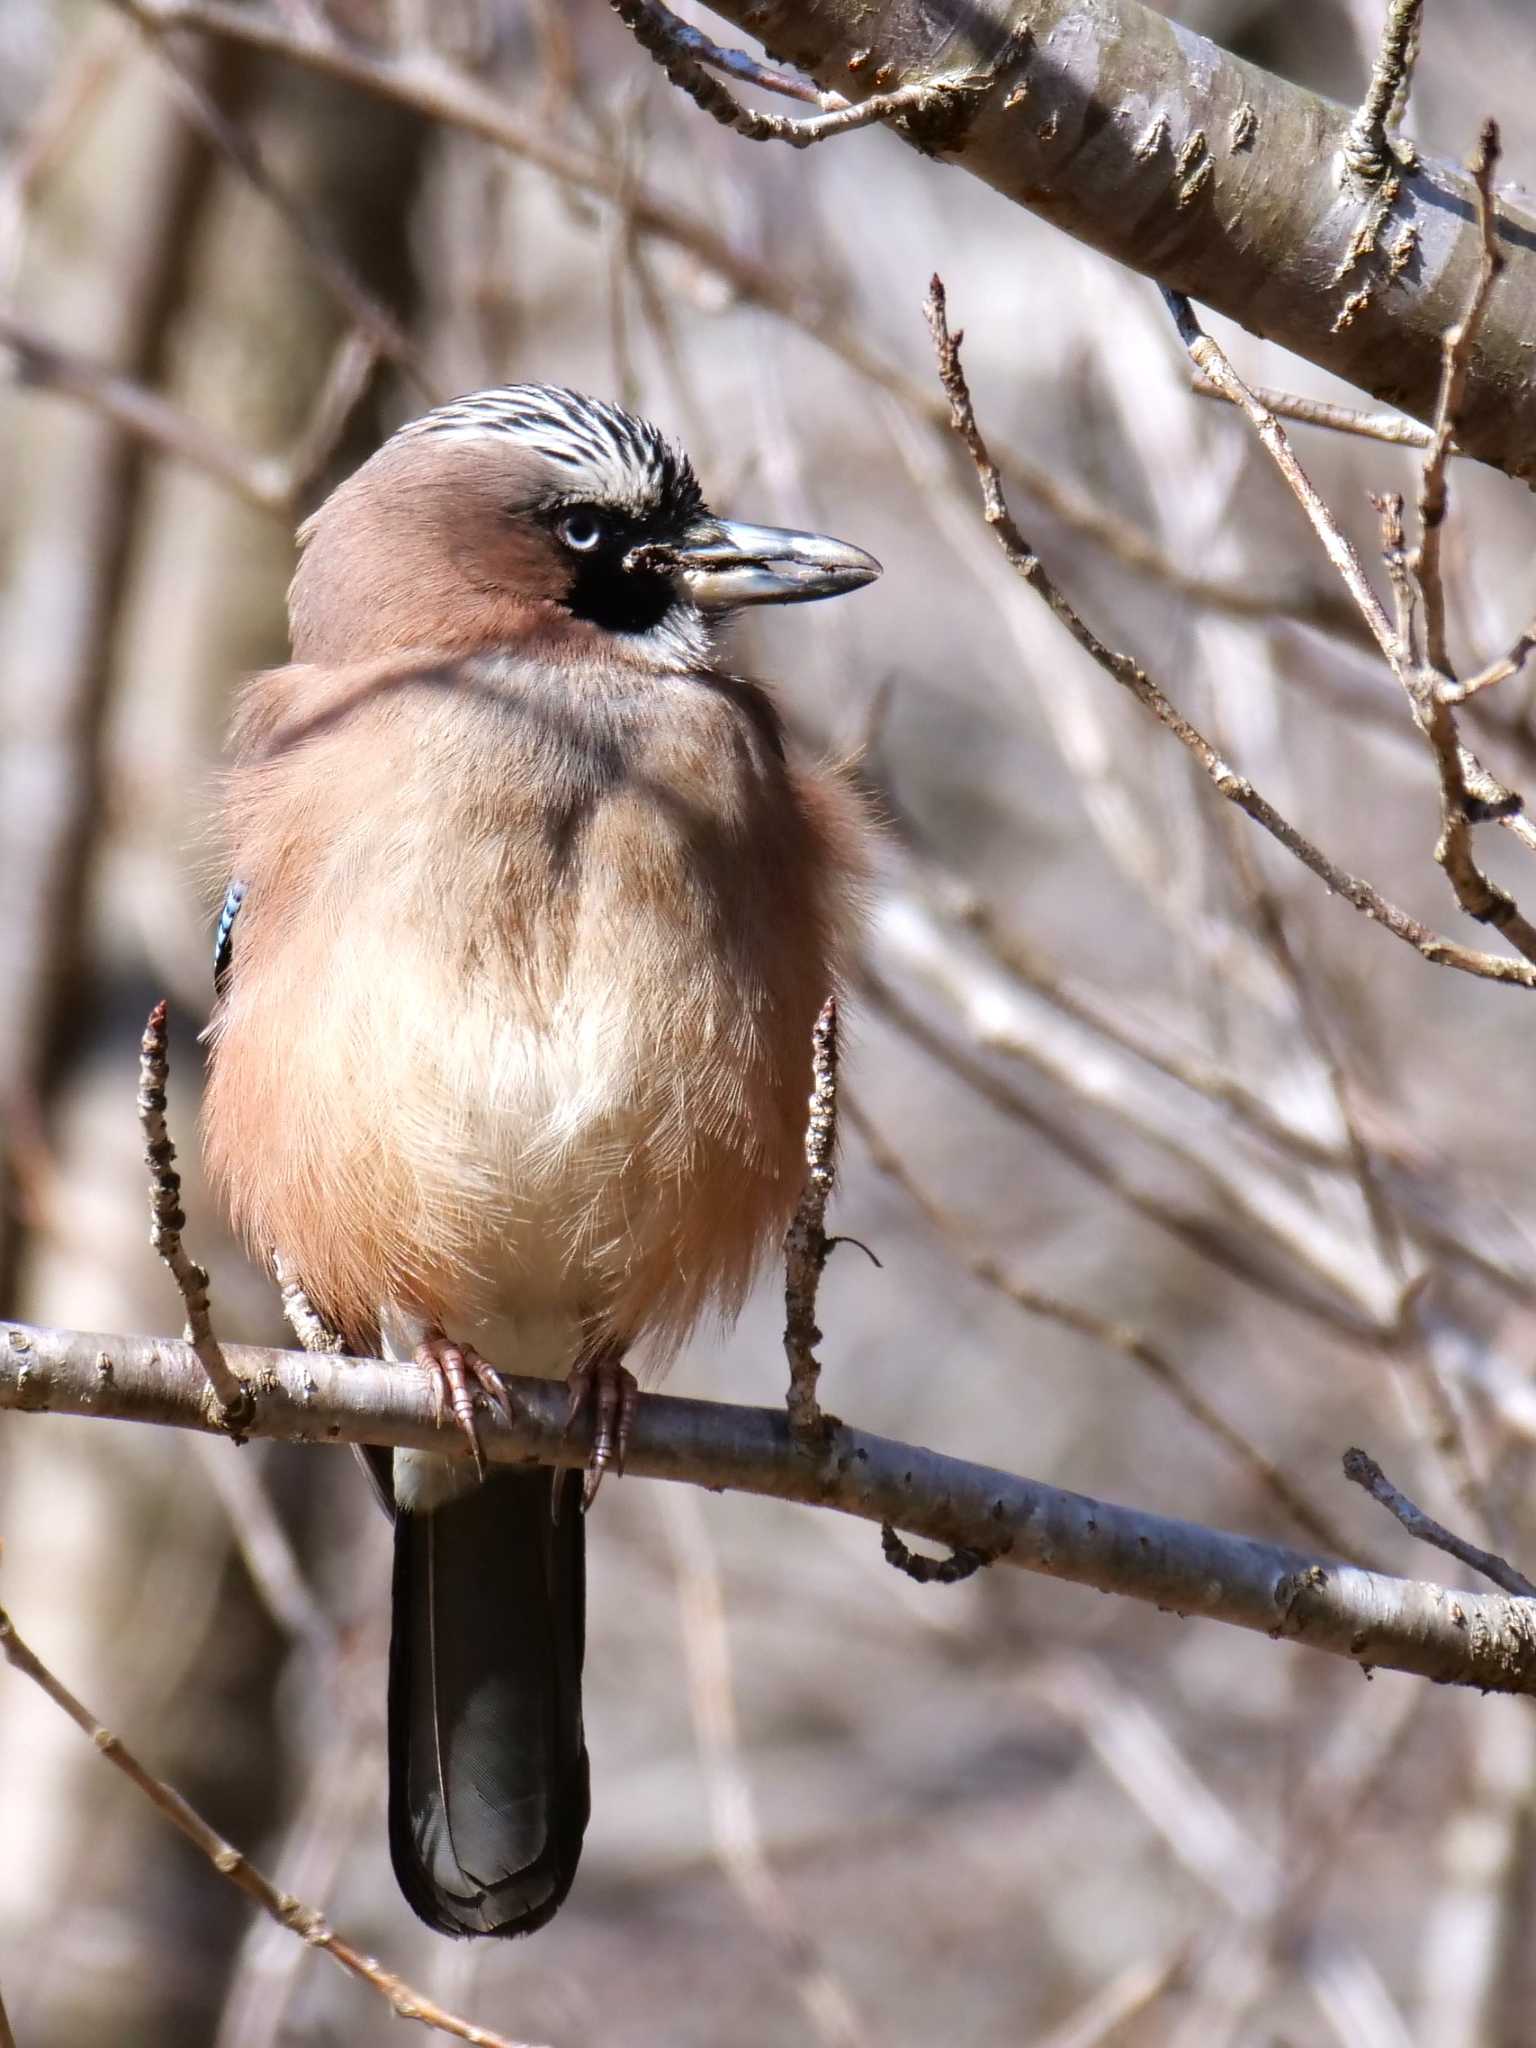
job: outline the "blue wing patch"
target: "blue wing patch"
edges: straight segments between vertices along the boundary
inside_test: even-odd
[[[218,923],[214,948],[213,977],[216,994],[222,994],[232,962],[233,927],[246,893],[246,883],[236,880],[231,883],[226,894]]]

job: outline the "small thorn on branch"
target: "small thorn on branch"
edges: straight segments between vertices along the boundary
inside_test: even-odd
[[[1501,1557],[1466,1541],[1427,1515],[1393,1485],[1373,1458],[1360,1448],[1351,1448],[1344,1453],[1342,1463],[1345,1476],[1386,1507],[1412,1536],[1452,1556],[1514,1596],[1536,1599],[1536,1585]]]
[[[184,1336],[200,1361],[227,1430],[237,1441],[254,1416],[254,1395],[228,1364],[211,1327],[208,1272],[189,1258],[181,1239],[186,1220],[181,1204],[181,1184],[165,1119],[169,1063],[166,1001],[162,1000],[151,1010],[141,1041],[137,1102],[149,1172],[150,1242],[169,1269],[185,1304],[187,1318]]]
[[[823,1336],[816,1322],[817,1293],[832,1243],[825,1231],[825,1215],[834,1185],[837,1121],[838,1018],[836,996],[827,997],[812,1033],[812,1086],[805,1143],[807,1174],[801,1197],[785,1239],[786,1305],[785,1350],[791,1371],[787,1402],[791,1433],[802,1441],[820,1439],[827,1427],[815,1394],[821,1368],[815,1348]]]

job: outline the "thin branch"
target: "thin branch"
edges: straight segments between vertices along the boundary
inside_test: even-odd
[[[1427,961],[1507,985],[1536,989],[1536,965],[1466,948],[1427,927],[1326,856],[1269,804],[1172,704],[1133,658],[1107,648],[1080,618],[1049,577],[1009,513],[1000,476],[978,428],[959,358],[959,338],[949,335],[942,283],[934,278],[927,309],[955,431],[971,453],[981,486],[985,515],[1013,568],[1036,590],[1082,648],[1184,744],[1220,794],[1246,813],[1336,894],[1420,953]],[[1381,639],[1395,647],[1394,635],[1353,551],[1334,526],[1294,460],[1274,418],[1259,407],[1194,322],[1186,300],[1166,294],[1199,366],[1227,389],[1241,393],[1238,402],[1277,437],[1300,485],[1322,511],[1325,545],[1369,618],[1379,619]]]
[[[826,1209],[834,1187],[837,1126],[838,1019],[836,997],[829,995],[818,1016],[812,1035],[812,1083],[805,1140],[806,1180],[785,1240],[785,1350],[791,1371],[787,1407],[792,1433],[801,1441],[819,1440],[826,1426],[815,1394],[821,1368],[815,1349],[823,1336],[816,1322],[817,1293],[830,1248],[825,1228]]]
[[[1512,1595],[1536,1600],[1536,1585],[1502,1558],[1459,1537],[1426,1514],[1390,1482],[1374,1459],[1361,1449],[1352,1448],[1345,1452],[1342,1463],[1346,1478],[1360,1486],[1394,1515],[1410,1535],[1456,1558]]]
[[[1343,153],[1348,169],[1362,182],[1377,184],[1400,157],[1388,138],[1388,124],[1399,119],[1410,88],[1412,68],[1417,54],[1418,36],[1423,0],[1388,0],[1378,54],[1364,99],[1344,138]],[[1414,160],[1409,149],[1406,161]]]
[[[0,348],[11,352],[18,383],[74,399],[148,445],[207,474],[245,502],[290,524],[301,494],[327,460],[365,385],[377,355],[371,342],[353,333],[342,341],[296,445],[286,457],[255,456],[227,440],[156,391],[116,372],[108,364],[61,345],[0,307]]]
[[[781,141],[797,148],[930,106],[948,89],[940,83],[914,83],[804,120],[749,108],[734,97],[707,68],[690,32],[660,0],[610,0],[610,5],[640,45],[662,69],[668,80],[715,120],[751,141]]]
[[[13,1668],[32,1681],[82,1730],[105,1759],[117,1767],[208,1861],[214,1870],[310,1947],[323,1950],[348,1973],[369,1984],[385,1998],[397,2018],[408,2019],[481,2048],[525,2048],[508,2037],[455,2016],[335,1933],[317,1910],[282,1892],[234,1846],[218,1834],[178,1791],[149,1771],[55,1676],[20,1637],[8,1614],[0,1607],[0,1650]]]
[[[290,513],[326,467],[355,410],[367,390],[381,355],[373,336],[354,328],[341,336],[306,420],[287,455],[277,463],[258,463],[258,473],[265,479],[273,504]]]
[[[1451,677],[1441,557],[1441,542],[1448,501],[1446,474],[1448,460],[1465,401],[1472,351],[1505,260],[1499,245],[1492,180],[1501,154],[1498,125],[1490,119],[1483,126],[1477,150],[1468,166],[1475,190],[1481,254],[1476,278],[1464,315],[1444,334],[1441,382],[1435,412],[1432,441],[1422,469],[1418,500],[1420,540],[1412,565],[1424,607],[1426,659],[1440,677]]]
[[[1471,847],[1471,809],[1493,818],[1522,810],[1522,800],[1499,784],[1460,743],[1450,713],[1436,693],[1436,670],[1422,668],[1388,619],[1356,553],[1298,461],[1278,421],[1240,379],[1221,348],[1201,328],[1185,295],[1165,289],[1163,295],[1193,361],[1240,406],[1297,498],[1404,691],[1435,756],[1442,796],[1442,831],[1435,857],[1445,869],[1460,907],[1471,916],[1498,929],[1530,963],[1536,963],[1536,931],[1507,892],[1491,881],[1478,865]],[[1397,912],[1381,919],[1431,960],[1489,978],[1536,987],[1530,968],[1497,956],[1455,948],[1460,957],[1428,949],[1409,933],[1416,922]],[[1513,819],[1523,839],[1530,833],[1529,821]]]
[[[255,1396],[231,1369],[211,1328],[208,1272],[189,1258],[180,1238],[187,1220],[180,1204],[180,1178],[175,1168],[175,1151],[167,1131],[165,1116],[169,1064],[166,1003],[162,999],[150,1013],[142,1038],[137,1100],[150,1180],[151,1244],[171,1273],[187,1310],[185,1336],[199,1361],[220,1411],[223,1427],[238,1439],[251,1420]]]
[[[772,68],[742,50],[726,49],[715,43],[699,29],[672,14],[669,25],[670,33],[678,45],[687,50],[701,62],[727,75],[779,96],[814,105],[822,112],[841,112],[851,104],[842,94],[819,89],[811,79]]]
[[[1161,293],[1196,369],[1242,411],[1304,510],[1329,559],[1345,583],[1372,636],[1396,672],[1404,653],[1356,553],[1299,463],[1274,414],[1239,377],[1223,350],[1201,327],[1185,294],[1165,289]]]
[[[1432,431],[1419,422],[1395,412],[1370,413],[1332,402],[1257,386],[1251,387],[1258,402],[1278,417],[1392,445],[1428,449],[1432,443]],[[1229,393],[1203,373],[1194,376],[1191,387],[1195,395],[1234,403]]]
[[[1448,705],[1457,706],[1512,677],[1521,669],[1536,644],[1536,619],[1533,619],[1522,631],[1507,653],[1470,678],[1460,681],[1447,678],[1438,684],[1441,701]]]
[[[826,1441],[813,1453],[793,1438],[785,1413],[647,1393],[639,1402],[626,1459],[627,1473],[813,1504],[943,1545],[1001,1553],[1006,1564],[1309,1645],[1363,1666],[1399,1669],[1445,1682],[1536,1695],[1536,1605],[1498,1593],[1472,1594],[1390,1577],[1289,1548],[1069,1492],[826,1420]],[[216,1428],[195,1354],[180,1341],[0,1324],[0,1409],[134,1420],[209,1432]],[[441,1410],[430,1374],[399,1364],[232,1346],[230,1363],[263,1387],[252,1435],[306,1443],[368,1442],[463,1455],[463,1438]],[[484,1453],[491,1462],[583,1466],[589,1453],[585,1428],[569,1429],[567,1392],[560,1382],[506,1376],[513,1414],[488,1411],[480,1423]]]

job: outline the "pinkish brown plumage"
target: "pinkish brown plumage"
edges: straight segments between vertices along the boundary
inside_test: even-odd
[[[838,773],[790,761],[769,694],[714,665],[708,618],[739,603],[832,594],[876,573],[867,556],[817,537],[729,526],[707,514],[687,463],[629,415],[546,387],[513,387],[447,407],[399,433],[309,521],[291,599],[295,664],[252,681],[238,717],[225,812],[230,863],[245,888],[218,1014],[206,1115],[207,1155],[237,1223],[259,1255],[275,1251],[356,1345],[442,1331],[511,1372],[567,1372],[600,1356],[662,1367],[706,1311],[733,1314],[797,1200],[813,1019],[839,973],[866,865],[861,807]],[[400,1597],[462,1603],[474,1557],[447,1564],[448,1531],[530,1483],[517,1473],[476,1490],[474,1464],[395,1454],[398,1519],[396,1667],[392,1683],[392,1845],[411,1903],[449,1931],[519,1931],[554,1911],[575,1867],[586,1782],[570,1644],[517,1687],[501,1661],[450,1673],[404,1648]],[[530,1834],[523,1776],[475,1758],[455,1777],[443,1717],[480,1728],[494,1687],[541,1784],[558,1781]],[[533,1574],[558,1601],[581,1566],[566,1534]],[[525,1501],[488,1540],[531,1545]],[[413,1718],[431,1711],[430,1740],[412,1747]],[[546,1523],[553,1480],[537,1474]]]

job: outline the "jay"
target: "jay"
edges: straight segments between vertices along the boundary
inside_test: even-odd
[[[691,465],[651,424],[559,387],[517,384],[443,405],[395,433],[305,524],[289,599],[293,662],[248,683],[236,716],[222,818],[232,884],[219,929],[205,1148],[234,1220],[258,1256],[277,1255],[353,1350],[412,1360],[434,1373],[467,1437],[463,1455],[371,1454],[396,1529],[389,1690],[389,1838],[396,1877],[415,1912],[446,1934],[517,1935],[547,1922],[572,1884],[590,1807],[582,1712],[584,1508],[606,1463],[620,1467],[637,1366],[656,1373],[705,1314],[733,1315],[798,1199],[813,1020],[838,978],[868,865],[866,819],[845,777],[792,758],[770,693],[718,663],[715,630],[738,607],[847,593],[880,573],[871,556],[828,537],[729,522],[708,511]],[[489,1359],[513,1373],[567,1377],[574,1416],[591,1405],[595,1442],[587,1473],[481,1463],[474,1405],[507,1399]]]

